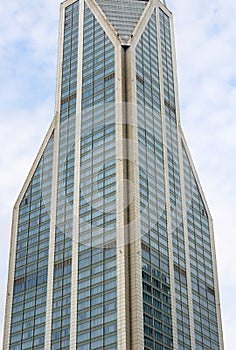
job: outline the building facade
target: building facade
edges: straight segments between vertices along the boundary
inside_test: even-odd
[[[101,349],[118,350],[223,350],[223,342],[212,219],[180,126],[172,14],[163,2],[156,0],[66,0],[61,4],[55,116],[26,181],[14,207],[3,345],[3,350],[54,350],[58,349],[83,350]]]

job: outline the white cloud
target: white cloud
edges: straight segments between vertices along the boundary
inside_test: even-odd
[[[236,48],[236,3],[228,0],[207,1],[203,0],[169,0],[168,5],[174,16],[180,95],[181,117],[184,131],[205,191],[214,221],[222,305],[225,346],[226,350],[235,350],[236,308],[234,301],[236,293],[235,250],[236,241],[235,228],[236,188],[235,184],[236,162],[236,70],[235,66]],[[0,204],[1,208],[0,215],[2,232],[0,236],[0,314],[3,315],[5,289],[8,259],[8,250],[12,206],[22,185],[52,118],[54,103],[57,40],[58,0],[43,0],[39,2],[23,0],[0,3],[0,63],[1,67],[0,80],[0,93],[1,99],[0,110],[1,134],[0,143],[1,151],[0,158],[1,172],[0,183],[1,189]],[[2,337],[3,316],[0,316],[0,340]]]

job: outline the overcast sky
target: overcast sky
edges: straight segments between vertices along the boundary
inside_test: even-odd
[[[182,125],[214,220],[222,309],[225,346],[225,350],[236,350],[236,266],[235,261],[236,231],[236,99],[236,2],[232,0],[168,0],[168,6],[174,14],[180,101]],[[26,0],[0,2],[0,150],[0,220],[1,224],[0,245],[0,343],[1,345],[5,297],[12,207],[21,188],[52,119],[54,110],[59,1],[55,0],[30,1]]]

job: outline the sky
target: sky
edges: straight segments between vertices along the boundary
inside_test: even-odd
[[[167,0],[167,4],[173,13],[174,19],[180,104],[182,126],[214,220],[215,236],[220,288],[225,350],[236,350],[236,268],[235,261],[236,231],[236,85],[236,2],[231,0]],[[3,334],[4,309],[7,277],[12,208],[29,171],[54,114],[59,4],[58,0],[44,0],[38,1],[18,0],[16,1],[0,2],[0,167],[0,221],[1,225],[0,244],[0,347]]]

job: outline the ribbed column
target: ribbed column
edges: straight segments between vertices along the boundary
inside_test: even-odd
[[[135,55],[135,51],[133,47],[129,47],[126,52],[126,87],[127,109],[127,143],[128,147],[127,151],[128,165],[128,177],[129,183],[132,187],[130,192],[128,201],[129,205],[128,220],[127,224],[129,237],[129,252],[130,256],[129,263],[130,293],[131,327],[131,339],[132,349],[142,350],[144,347],[143,311],[142,278],[142,266],[141,243],[140,205],[139,171],[138,154],[138,128],[137,115],[136,92],[136,78]]]
[[[77,99],[76,103],[75,142],[75,149],[74,172],[74,196],[73,219],[72,247],[72,264],[71,287],[71,299],[70,340],[70,350],[76,350],[77,338],[77,317],[78,287],[78,252],[79,244],[78,246],[79,238],[79,216],[80,200],[79,196],[80,182],[80,151],[81,129],[81,114],[82,92],[82,76],[83,54],[83,39],[84,5],[84,1],[80,0],[79,15],[78,42],[79,42],[78,49],[78,57],[77,80]]]
[[[124,185],[124,178],[126,178],[127,172],[127,168],[125,142],[126,115],[125,92],[125,53],[123,49],[120,45],[117,45],[115,49],[115,53],[116,105],[115,107],[116,111],[116,178],[117,194],[116,209],[117,213],[116,218],[116,227],[117,237],[116,241],[117,251],[117,348],[120,350],[124,349],[129,350],[130,348],[130,337],[129,296],[129,284],[128,267],[129,263],[128,248],[126,240],[127,234],[125,204],[127,200]]]

